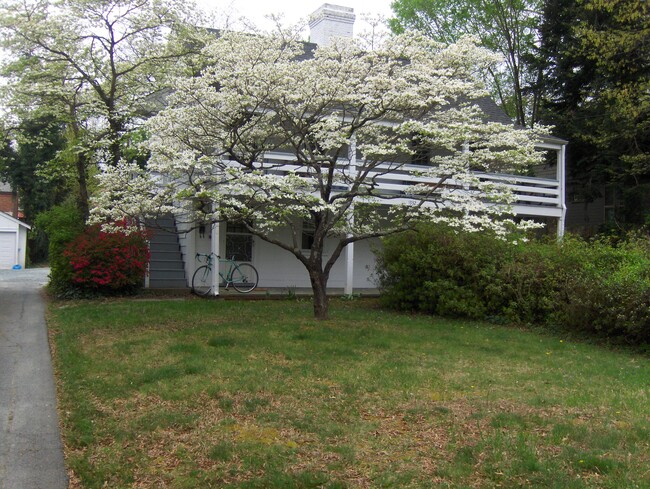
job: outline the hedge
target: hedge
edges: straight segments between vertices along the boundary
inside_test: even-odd
[[[582,332],[603,337],[622,339],[637,344],[650,344],[650,238],[646,235],[629,236],[627,240],[615,241],[605,238],[589,241],[568,235],[560,242],[530,242],[513,244],[486,234],[457,232],[440,226],[425,225],[416,230],[387,238],[378,256],[378,278],[384,304],[397,309],[424,312],[445,316],[531,324]]]

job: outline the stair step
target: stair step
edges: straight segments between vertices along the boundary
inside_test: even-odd
[[[146,226],[157,228],[155,227],[175,228],[175,221],[173,217],[169,216],[162,216],[155,219],[146,221]]]
[[[181,254],[179,250],[163,251],[165,250],[151,250],[151,256],[150,261],[178,261],[182,262],[183,260]]]
[[[182,263],[178,262],[150,262],[149,269],[150,273],[155,273],[170,270],[176,271],[180,271],[184,273],[184,267]]]
[[[187,288],[183,258],[176,229],[175,220],[171,217],[165,216],[147,223],[151,232],[150,244],[149,283],[149,288]]]
[[[154,253],[164,259],[167,258],[172,257],[177,259],[181,259],[180,254],[180,245],[168,246],[171,243],[153,243],[153,246],[150,246],[150,251],[153,257]]]
[[[167,263],[176,262],[183,264],[182,268],[184,268],[184,264],[182,258],[179,258],[179,253],[176,253],[176,255],[172,255],[171,253],[163,253],[157,254],[151,253],[150,264],[154,263],[155,264],[159,265]]]
[[[158,277],[166,276],[171,274],[180,277],[185,277],[185,272],[184,268],[180,267],[167,267],[163,268],[162,266],[158,268],[150,268],[149,273],[150,277],[160,278]]]
[[[180,247],[178,243],[150,243],[150,249],[152,249],[152,252],[173,252],[177,253],[180,260]]]
[[[149,241],[149,242],[154,243],[178,243],[178,238],[179,237],[174,234],[169,233],[165,234],[154,234]]]
[[[184,280],[174,279],[157,279],[149,278],[149,288],[155,289],[162,288],[188,288],[187,282],[183,279]]]

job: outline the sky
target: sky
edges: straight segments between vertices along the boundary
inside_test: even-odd
[[[284,14],[285,23],[293,24],[305,19],[324,3],[334,4],[353,8],[356,15],[354,30],[355,35],[367,28],[367,24],[364,23],[362,14],[369,14],[373,16],[381,15],[386,18],[391,16],[390,4],[392,0],[195,0],[199,5],[206,10],[214,13],[217,17],[228,18],[232,21],[242,17],[249,19],[256,25],[264,29],[272,28],[271,22],[265,19],[265,15],[272,14]]]

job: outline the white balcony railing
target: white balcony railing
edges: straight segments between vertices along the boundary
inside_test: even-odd
[[[556,179],[504,174],[493,174],[476,172],[475,176],[479,178],[481,182],[500,184],[508,187],[515,197],[513,209],[516,213],[528,216],[549,217],[561,218],[563,209],[562,188],[560,180]],[[378,166],[368,173],[367,179],[375,185],[374,192],[389,197],[387,204],[402,204],[414,201],[411,193],[413,185],[436,185],[440,180],[422,174],[423,167],[418,165],[386,163]],[[308,170],[293,163],[291,155],[279,153],[267,154],[263,168],[275,174],[291,173],[302,174],[310,174]],[[443,183],[448,187],[457,185],[454,181],[448,180]],[[475,189],[468,189],[458,185],[459,191],[478,191]],[[349,171],[346,165],[342,164],[340,169],[344,172]]]

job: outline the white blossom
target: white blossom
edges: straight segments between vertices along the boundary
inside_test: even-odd
[[[294,253],[308,267],[320,267],[325,277],[344,246],[356,240],[392,233],[423,217],[467,230],[493,230],[503,236],[510,227],[531,227],[505,218],[514,199],[507,185],[481,180],[477,172],[520,173],[542,158],[533,147],[541,134],[504,124],[488,123],[475,101],[487,95],[477,78],[477,68],[494,62],[496,57],[469,38],[447,47],[414,35],[395,36],[367,51],[362,42],[346,38],[305,54],[306,45],[283,33],[266,36],[230,32],[224,33],[205,49],[206,67],[200,76],[177,79],[167,107],[147,122],[151,158],[147,172],[125,165],[100,176],[104,190],[96,201],[95,214],[99,218],[127,215],[150,215],[165,210],[199,223],[232,219],[244,222],[254,234]],[[292,242],[275,242],[268,232],[280,226],[293,226],[300,219],[316,219],[315,237],[338,236],[339,244],[327,263],[321,264],[322,243],[315,244],[307,257]],[[418,154],[417,144],[428,152],[426,165],[410,164]],[[359,155],[348,154],[353,143]]]

